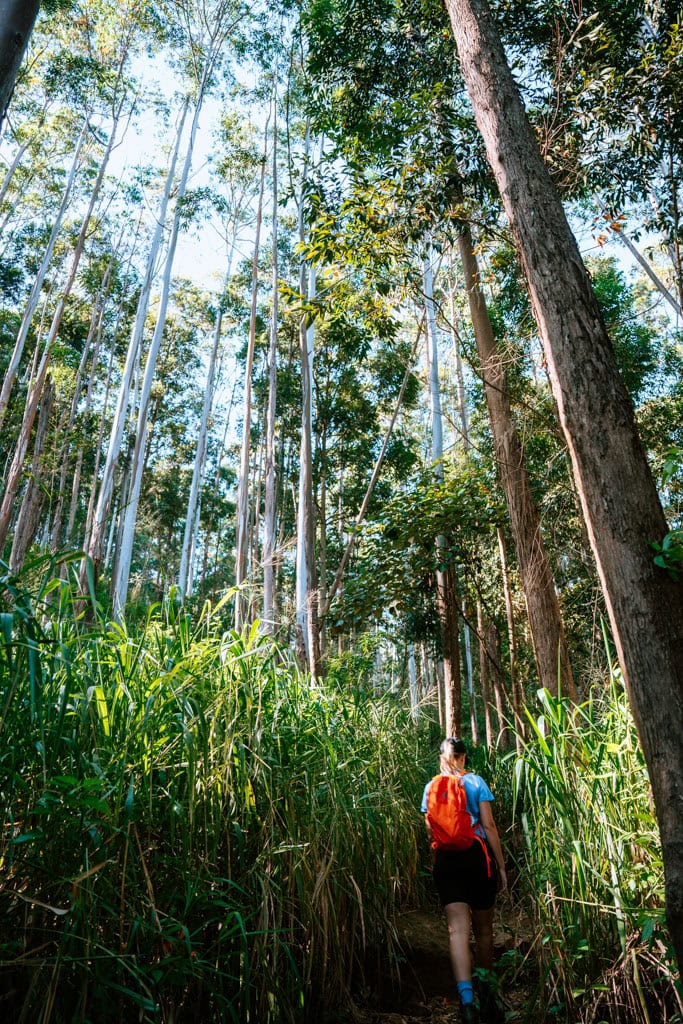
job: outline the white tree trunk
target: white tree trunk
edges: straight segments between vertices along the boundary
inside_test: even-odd
[[[419,703],[415,654],[414,645],[410,644],[408,650],[408,669],[411,717],[415,723],[419,718]]]
[[[118,463],[128,410],[131,388],[145,324],[155,270],[162,239],[187,109],[187,102],[182,112],[174,148],[156,221],[156,226],[148,256],[145,276],[138,301],[135,319],[129,343],[112,426],[106,459],[91,528],[86,534],[85,549],[97,569],[100,563],[113,491],[115,471]],[[81,585],[86,585],[85,562],[81,570]]]
[[[113,581],[113,609],[116,619],[123,616],[127,597],[132,551],[145,458],[148,424],[149,405],[158,356],[163,336],[172,282],[173,265],[179,233],[182,202],[186,192],[208,69],[208,65],[198,92],[184,164],[176,195],[176,202],[164,268],[158,312],[153,336],[147,356],[138,409],[136,438],[131,469],[132,479],[130,494],[125,510],[121,547],[117,554],[116,572]]]
[[[446,718],[446,730],[449,736],[458,735],[461,727],[459,645],[458,641],[453,574],[448,565],[447,537],[439,535],[436,539],[438,568],[436,573],[437,601],[441,632],[444,685],[444,706]],[[438,484],[442,484],[444,480],[443,459],[443,433],[438,354],[438,339],[433,291],[433,276],[429,258],[424,259],[424,286],[428,349],[430,407],[431,417],[431,447],[433,475]]]
[[[235,629],[240,630],[245,620],[246,608],[245,597],[240,591],[246,581],[247,573],[247,557],[249,537],[249,484],[250,442],[252,407],[252,381],[256,328],[256,312],[258,288],[258,262],[259,256],[266,160],[267,128],[266,128],[255,233],[254,250],[252,268],[252,288],[249,332],[244,379],[243,426],[236,508],[236,546],[235,569],[237,594],[235,600]]]
[[[199,496],[204,477],[208,434],[208,424],[214,397],[214,379],[221,334],[223,301],[230,277],[234,245],[234,240],[229,256],[227,269],[223,287],[220,292],[214,329],[213,341],[208,370],[198,439],[193,468],[193,474],[190,489],[181,556],[178,587],[180,599],[184,600],[191,592],[190,579],[193,553],[195,548],[199,521]]]
[[[273,565],[276,511],[276,476],[275,431],[277,384],[278,293],[278,256],[277,252],[278,226],[277,121],[277,84],[275,80],[273,94],[273,107],[274,111],[272,164],[273,184],[272,243],[272,304],[269,352],[269,384],[266,423],[265,484],[264,538],[263,545],[263,631],[270,634],[274,628],[274,572]]]

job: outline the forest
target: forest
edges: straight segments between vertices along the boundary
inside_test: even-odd
[[[683,23],[679,4],[658,0],[0,0],[0,1017],[9,1024],[458,1024],[462,1021],[420,800],[445,737],[463,737],[471,767],[490,785],[509,881],[495,908],[495,1021],[517,1024],[672,1024],[683,1022],[683,428]]]

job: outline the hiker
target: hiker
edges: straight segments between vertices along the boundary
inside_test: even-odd
[[[472,984],[472,962],[470,950],[470,928],[475,932],[475,966],[491,972],[493,965],[493,920],[495,896],[506,888],[507,881],[501,845],[491,808],[493,796],[486,782],[478,775],[465,771],[466,749],[463,740],[451,737],[444,740],[440,748],[440,775],[434,777],[425,787],[421,808],[434,854],[433,877],[448,924],[450,957],[461,1003],[462,1019],[465,1024],[479,1020]],[[501,1017],[492,992],[485,983],[480,990],[482,1021],[494,1022]]]

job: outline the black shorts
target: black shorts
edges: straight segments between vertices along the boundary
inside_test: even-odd
[[[459,902],[466,903],[474,910],[485,910],[493,907],[498,886],[497,867],[492,852],[488,847],[485,853],[482,843],[476,840],[468,850],[459,851],[436,849],[433,871],[434,880],[439,897],[442,906]]]

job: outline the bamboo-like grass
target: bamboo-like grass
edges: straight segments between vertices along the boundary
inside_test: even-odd
[[[540,691],[541,714],[529,717],[530,733],[520,757],[515,759],[512,783],[515,817],[523,838],[519,860],[521,882],[535,918],[536,938],[527,960],[540,966],[527,1009],[527,1020],[552,1019],[620,1024],[661,1024],[676,1019],[683,1009],[677,988],[673,954],[666,937],[663,910],[663,871],[660,845],[647,771],[618,670],[612,669],[608,690],[578,706]]]
[[[33,568],[33,597],[7,576],[1,581],[5,609],[0,615],[0,798],[4,822],[0,838],[0,1015],[3,1020],[41,1024],[146,1021],[251,1022],[277,1024],[322,1019],[323,1008],[342,1004],[367,948],[391,946],[393,913],[414,898],[421,823],[414,810],[423,781],[418,737],[396,697],[377,698],[358,685],[328,687],[310,682],[256,627],[241,634],[222,628],[223,608],[206,606],[196,623],[171,603],[153,608],[135,630],[84,615],[67,582],[60,581],[48,562]]]

